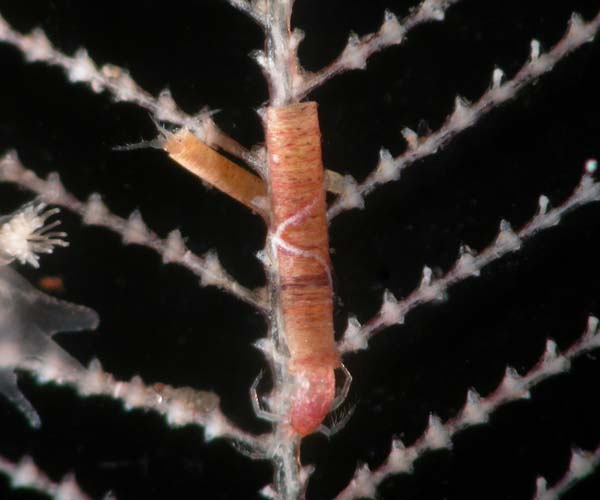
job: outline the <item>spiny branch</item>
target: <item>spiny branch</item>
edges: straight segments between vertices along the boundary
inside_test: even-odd
[[[301,30],[291,30],[291,19],[294,0],[265,0],[265,15],[267,20],[265,50],[256,50],[252,52],[251,56],[261,68],[269,85],[270,106],[281,106],[297,102],[299,101],[294,94],[294,83],[299,76],[301,69],[297,57],[297,48],[303,37]]]
[[[213,392],[201,391],[188,387],[177,388],[164,384],[146,385],[139,376],[134,376],[129,382],[116,380],[111,374],[104,371],[98,360],[92,360],[88,369],[77,370],[65,365],[60,358],[49,355],[42,360],[25,360],[20,363],[18,368],[28,371],[41,383],[52,383],[69,386],[75,389],[79,395],[84,397],[102,395],[121,402],[126,410],[139,409],[156,412],[162,415],[170,426],[177,427],[188,425],[195,425],[203,428],[206,441],[218,438],[226,438],[243,445],[245,449],[254,453],[264,455],[269,448],[269,435],[257,436],[247,433],[236,426],[225,417],[219,407],[219,397]]]
[[[561,497],[575,485],[588,476],[597,468],[600,463],[600,445],[594,451],[590,452],[584,451],[578,448],[571,449],[571,457],[569,465],[565,473],[552,487],[548,488],[546,479],[540,476],[536,481],[536,491],[533,500],[553,500]]]
[[[548,340],[543,354],[536,365],[525,376],[520,376],[514,368],[508,366],[505,374],[497,389],[487,396],[482,397],[473,389],[468,390],[466,402],[459,414],[443,423],[436,414],[430,414],[427,428],[421,436],[411,445],[407,447],[399,440],[393,440],[390,454],[380,466],[372,470],[365,464],[357,468],[351,481],[334,500],[348,500],[365,497],[375,497],[377,489],[383,480],[393,475],[404,473],[412,473],[415,461],[428,451],[438,449],[448,449],[452,447],[452,440],[459,431],[469,427],[487,422],[491,414],[499,407],[509,402],[530,397],[530,389],[549,377],[569,371],[573,358],[600,346],[600,336],[597,332],[599,319],[590,316],[585,333],[562,354],[557,353],[556,342]]]
[[[149,111],[157,121],[169,122],[191,130],[200,139],[211,147],[220,148],[241,159],[258,171],[262,171],[263,161],[219,129],[211,118],[211,112],[204,110],[193,116],[186,113],[178,106],[168,89],[164,89],[156,98],[141,88],[133,79],[127,70],[111,64],[106,64],[98,68],[85,49],[79,49],[72,57],[62,53],[52,45],[43,31],[37,28],[27,35],[22,34],[15,30],[0,15],[0,40],[12,45],[21,51],[28,62],[43,62],[50,65],[62,67],[71,83],[84,83],[97,93],[105,91],[111,94],[115,100],[133,103]]]
[[[370,338],[387,327],[396,324],[402,324],[407,313],[419,305],[445,299],[448,289],[453,285],[473,276],[479,276],[481,269],[509,253],[519,250],[524,241],[541,231],[557,225],[564,214],[580,206],[600,200],[600,183],[596,183],[591,175],[597,166],[596,160],[589,160],[586,165],[586,171],[571,196],[556,208],[548,210],[549,199],[543,195],[539,197],[539,208],[537,214],[518,231],[514,232],[509,223],[503,219],[500,224],[500,229],[495,241],[478,254],[466,245],[460,248],[459,257],[449,271],[438,279],[434,279],[432,270],[428,267],[424,267],[420,286],[405,298],[399,301],[389,290],[384,291],[383,303],[378,313],[362,327],[355,316],[350,316],[348,326],[339,345],[340,352],[350,352],[366,348]]]
[[[0,158],[0,180],[17,184],[41,196],[46,202],[64,207],[80,215],[84,224],[102,226],[120,234],[125,244],[138,244],[149,248],[161,255],[163,262],[182,265],[199,277],[201,286],[217,286],[262,311],[267,312],[266,294],[263,288],[251,290],[241,285],[222,268],[216,252],[210,251],[203,256],[196,255],[187,248],[179,230],[171,231],[166,239],[162,239],[146,226],[138,210],[134,211],[129,218],[125,219],[111,213],[97,193],[93,193],[86,202],[82,202],[64,188],[57,173],[51,173],[46,180],[41,179],[32,171],[25,168],[18,159],[16,153],[12,152]]]
[[[266,8],[265,4],[265,0],[225,0],[230,4],[239,10],[245,13],[262,27],[266,29],[265,12]]]
[[[391,11],[385,11],[384,20],[379,30],[361,37],[353,33],[349,36],[347,44],[338,58],[324,68],[317,72],[311,73],[306,72],[300,73],[295,82],[295,95],[299,100],[331,78],[346,71],[366,68],[367,60],[374,54],[390,46],[397,45],[404,41],[406,33],[423,23],[444,20],[446,9],[461,0],[423,0],[419,6],[413,8],[410,14],[400,21]]]
[[[532,40],[530,58],[510,81],[503,82],[504,74],[500,68],[494,69],[490,88],[474,103],[470,103],[460,96],[455,97],[455,110],[446,120],[442,127],[429,135],[420,137],[411,129],[405,128],[402,132],[407,142],[407,150],[395,158],[385,149],[381,149],[379,162],[375,170],[361,183],[350,182],[346,191],[338,197],[328,210],[328,218],[331,220],[345,210],[364,207],[364,197],[370,193],[379,185],[399,179],[402,171],[416,162],[437,152],[461,132],[472,126],[491,110],[513,98],[527,85],[532,83],[543,74],[548,72],[561,60],[585,43],[592,41],[600,26],[600,12],[590,22],[586,22],[577,14],[572,14],[566,33],[558,43],[547,53],[540,53],[540,43],[536,40]]]
[[[91,500],[91,498],[82,491],[77,482],[73,474],[68,474],[59,482],[52,481],[33,461],[30,457],[24,457],[17,463],[13,463],[0,455],[0,472],[9,477],[12,488],[16,489],[23,488],[31,489],[56,499],[75,500]],[[103,498],[106,500],[113,498],[109,493]]]

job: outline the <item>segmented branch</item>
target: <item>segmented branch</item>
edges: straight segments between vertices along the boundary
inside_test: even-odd
[[[22,165],[14,151],[0,158],[0,181],[15,183],[41,196],[46,202],[64,207],[80,215],[84,224],[102,226],[120,234],[125,244],[137,244],[152,249],[160,255],[164,263],[172,263],[182,265],[199,277],[201,286],[215,286],[254,306],[263,312],[267,311],[266,292],[262,288],[251,290],[241,285],[224,270],[215,251],[210,251],[201,257],[193,253],[187,248],[179,230],[172,230],[164,240],[147,227],[138,210],[134,211],[127,220],[111,213],[97,193],[93,193],[86,202],[82,202],[64,188],[57,173],[51,173],[45,181]]]
[[[378,487],[384,479],[393,475],[412,472],[414,462],[429,450],[452,448],[452,440],[459,431],[469,427],[487,422],[492,412],[506,403],[530,397],[530,389],[549,377],[566,372],[570,369],[572,359],[586,352],[600,347],[600,336],[597,332],[599,319],[589,316],[587,327],[582,336],[577,340],[563,353],[558,353],[556,343],[547,339],[545,350],[538,362],[526,375],[520,376],[514,368],[508,366],[502,380],[497,388],[488,396],[482,397],[473,389],[468,390],[466,402],[459,414],[443,423],[436,414],[430,414],[427,429],[411,446],[405,446],[399,439],[393,440],[390,454],[380,466],[372,471],[366,464],[358,466],[353,477],[344,490],[334,500],[348,500],[365,497],[374,498]]]
[[[262,27],[265,28],[266,26],[265,16],[266,4],[265,6],[266,0],[226,0],[228,3],[246,14],[256,22]]]
[[[444,20],[446,10],[452,5],[461,0],[423,0],[421,4],[411,10],[410,14],[400,21],[392,12],[386,10],[383,23],[377,32],[360,37],[354,33],[350,35],[346,45],[341,54],[331,63],[319,71],[314,73],[306,72],[301,73],[295,82],[295,94],[299,100],[331,78],[346,71],[366,68],[367,60],[374,54],[390,46],[401,44],[404,40],[407,32],[423,23]]]
[[[597,468],[600,463],[600,445],[594,451],[590,452],[575,448],[571,449],[571,457],[569,465],[565,473],[552,487],[548,488],[546,479],[540,476],[536,480],[536,491],[533,500],[551,500],[558,499],[575,485],[588,476]]]
[[[542,75],[548,72],[561,60],[573,51],[593,39],[600,26],[600,11],[591,21],[586,22],[577,14],[572,14],[566,33],[548,53],[540,53],[540,43],[536,40],[531,41],[530,61],[526,62],[512,79],[504,82],[504,72],[499,68],[494,69],[490,87],[476,102],[471,103],[458,95],[455,100],[455,109],[440,129],[428,135],[420,137],[411,129],[405,128],[402,132],[407,144],[407,150],[395,158],[385,149],[380,150],[378,166],[361,183],[349,182],[346,191],[334,201],[328,211],[329,221],[345,210],[364,207],[364,198],[378,186],[399,179],[403,170],[420,160],[436,153],[450,142],[456,135],[472,126],[491,110],[513,98],[527,85],[534,82]]]
[[[389,290],[384,291],[383,303],[378,313],[362,327],[354,315],[349,318],[348,326],[339,345],[340,352],[350,352],[366,348],[369,340],[372,336],[389,326],[403,323],[407,313],[419,305],[445,299],[448,289],[453,285],[473,276],[479,276],[481,269],[509,253],[519,250],[524,242],[535,234],[558,224],[563,215],[580,206],[600,200],[600,183],[596,183],[590,174],[598,167],[596,160],[589,160],[586,164],[586,170],[580,182],[569,198],[555,208],[548,210],[549,200],[544,194],[539,199],[538,213],[516,232],[511,227],[510,223],[505,220],[501,220],[499,232],[494,242],[478,254],[464,244],[459,250],[459,257],[449,271],[438,279],[434,278],[432,270],[428,267],[424,267],[420,286],[405,298],[399,301]]]
[[[106,91],[117,101],[133,103],[149,111],[157,121],[164,121],[189,129],[201,140],[211,147],[220,148],[239,158],[260,172],[263,167],[263,161],[219,129],[211,118],[211,112],[204,110],[195,115],[186,114],[177,104],[168,89],[164,89],[156,98],[141,88],[133,79],[126,69],[110,64],[106,64],[99,68],[89,56],[85,49],[79,49],[73,57],[64,54],[54,47],[42,30],[38,28],[25,35],[15,30],[0,16],[0,40],[12,45],[22,52],[27,62],[43,62],[50,65],[61,67],[65,72],[70,82],[87,84],[95,93]]]
[[[0,455],[0,472],[7,476],[13,489],[25,488],[34,490],[47,495],[58,500],[91,500],[91,498],[82,491],[77,482],[73,474],[68,474],[58,483],[51,480],[33,461],[30,457],[24,457],[17,463],[13,463]],[[109,494],[103,499],[108,500],[112,498]]]
[[[300,30],[291,30],[291,19],[294,0],[265,0],[266,37],[265,50],[256,50],[252,52],[251,56],[261,68],[269,85],[270,106],[281,106],[298,102],[294,94],[294,82],[298,78],[301,71],[297,56],[297,48],[304,35]]]
[[[121,402],[126,410],[139,409],[156,412],[164,416],[168,425],[172,427],[191,425],[202,427],[206,441],[218,438],[226,438],[240,444],[253,453],[264,454],[269,447],[269,435],[257,436],[247,433],[236,426],[224,416],[219,407],[219,397],[213,392],[201,391],[188,387],[177,388],[164,384],[146,385],[139,376],[134,376],[129,382],[116,380],[111,374],[104,371],[98,360],[92,360],[87,370],[73,370],[71,366],[66,366],[59,357],[46,356],[43,361],[33,360],[22,361],[17,367],[28,371],[41,383],[54,383],[60,385],[67,385],[75,389],[80,396],[84,397],[102,395]]]

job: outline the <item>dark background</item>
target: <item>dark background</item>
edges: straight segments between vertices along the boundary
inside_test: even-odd
[[[600,314],[600,206],[592,206],[568,216],[561,225],[530,241],[523,250],[490,266],[481,276],[453,288],[446,304],[422,307],[408,316],[405,326],[392,328],[376,337],[368,350],[346,358],[355,381],[349,399],[358,405],[349,425],[329,442],[321,436],[308,437],[303,446],[304,461],[318,467],[309,486],[308,499],[330,499],[346,484],[359,460],[377,466],[388,453],[392,435],[411,443],[423,432],[430,410],[445,419],[457,414],[471,385],[484,395],[497,386],[508,363],[524,373],[539,357],[548,336],[565,348],[582,333],[588,313]],[[330,228],[337,291],[336,330],[343,331],[349,311],[366,321],[378,309],[385,287],[403,297],[417,286],[423,264],[446,271],[453,264],[461,241],[479,250],[492,241],[503,216],[518,227],[533,215],[541,192],[560,203],[577,184],[585,159],[600,156],[599,41],[578,51],[514,101],[494,111],[437,155],[407,170],[401,181],[382,188],[368,198],[366,210],[339,215]],[[262,432],[268,428],[254,417],[246,391],[265,363],[250,343],[265,335],[265,323],[251,308],[213,288],[198,288],[195,277],[179,267],[162,265],[158,256],[137,246],[124,247],[117,236],[100,228],[82,227],[76,217],[66,213],[62,217],[72,246],[43,259],[41,271],[17,268],[34,282],[45,276],[62,276],[65,288],[60,297],[95,308],[103,319],[98,332],[59,336],[58,341],[84,363],[97,356],[107,370],[124,379],[139,373],[145,380],[218,391],[225,413],[244,428]],[[25,164],[42,175],[58,169],[67,188],[82,198],[99,191],[115,213],[125,216],[138,207],[151,227],[162,235],[179,227],[196,253],[217,249],[225,267],[245,285],[258,286],[265,282],[255,254],[264,244],[265,230],[260,220],[215,190],[208,190],[158,151],[115,152],[110,148],[156,135],[147,112],[69,83],[59,69],[25,63],[15,48],[0,46],[0,152],[16,148]],[[406,125],[417,130],[422,119],[435,131],[450,112],[456,93],[475,100],[488,86],[496,63],[511,77],[527,58],[532,36],[548,48],[560,38],[573,9],[590,19],[600,7],[600,1],[464,1],[449,10],[447,22],[422,26],[403,44],[371,59],[367,70],[338,77],[313,94],[320,106],[325,166],[361,179],[375,166],[381,145],[398,154],[405,147],[399,131]],[[181,107],[192,114],[205,105],[221,110],[215,121],[247,147],[263,140],[255,111],[267,99],[265,81],[247,54],[263,44],[260,29],[221,0],[99,2],[0,0],[0,13],[20,31],[42,26],[49,38],[67,54],[84,45],[97,63],[109,62],[128,68],[137,82],[154,95],[169,86]],[[169,429],[157,415],[123,411],[119,404],[104,398],[79,399],[68,389],[37,386],[25,375],[19,384],[42,416],[43,428],[34,432],[6,401],[0,401],[0,453],[13,459],[28,454],[55,479],[74,470],[82,487],[97,499],[111,488],[120,500],[189,498],[248,499],[271,479],[270,464],[242,457],[225,441],[204,444],[201,429]],[[576,360],[571,373],[547,381],[534,390],[531,401],[513,403],[497,411],[489,424],[458,434],[452,451],[431,452],[417,463],[414,475],[393,477],[380,487],[381,499],[531,499],[536,475],[543,474],[553,483],[566,469],[571,444],[592,450],[600,441],[598,394],[600,363],[597,352]],[[293,23],[307,32],[299,54],[308,69],[318,69],[340,52],[351,29],[363,34],[378,29],[385,7],[403,16],[415,2],[387,0],[297,0]],[[31,197],[11,186],[0,186],[0,209],[6,214]],[[596,498],[600,491],[600,473],[578,485],[566,498]],[[0,479],[0,498],[41,498],[31,493],[9,491],[6,479]]]

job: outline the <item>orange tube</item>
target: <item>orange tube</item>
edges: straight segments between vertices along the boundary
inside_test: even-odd
[[[320,131],[316,103],[308,102],[283,107],[267,108],[267,140],[269,171],[269,190],[271,206],[271,244],[276,257],[279,278],[277,293],[285,337],[290,355],[290,370],[298,382],[292,395],[290,421],[293,428],[301,436],[315,431],[330,410],[335,394],[334,369],[341,364],[333,335],[333,313],[331,269],[327,226],[324,175],[321,154]]]
[[[266,187],[264,182],[257,176],[238,166],[197,139],[192,133],[185,129],[181,129],[177,133],[166,138],[163,145],[163,149],[168,152],[171,158],[209,184],[222,191],[254,211],[263,212],[263,208],[260,204],[260,200],[266,197]]]

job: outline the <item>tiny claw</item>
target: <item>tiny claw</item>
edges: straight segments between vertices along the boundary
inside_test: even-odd
[[[277,422],[281,420],[279,416],[262,408],[261,402],[257,392],[258,385],[263,375],[263,370],[261,370],[258,375],[255,379],[250,389],[250,396],[253,408],[256,416],[261,419],[271,422]]]
[[[332,411],[333,411],[340,407],[346,399],[348,395],[352,382],[353,378],[349,371],[342,362],[340,367],[344,376],[344,382],[340,392],[336,396],[333,402],[332,407]]]

